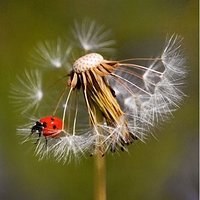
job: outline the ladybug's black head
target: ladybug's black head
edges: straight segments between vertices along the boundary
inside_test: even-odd
[[[31,128],[31,134],[36,133],[40,135],[38,136],[40,136],[44,127],[44,124],[38,121],[37,121],[35,125]]]

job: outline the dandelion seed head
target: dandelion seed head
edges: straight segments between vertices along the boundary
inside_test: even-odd
[[[74,71],[78,73],[83,72],[90,69],[95,67],[101,64],[101,63],[104,59],[102,58],[104,57],[99,54],[95,53],[89,53],[91,54],[86,54],[86,55],[81,57],[77,60],[75,62],[73,66]]]
[[[160,56],[154,58],[132,59],[118,61],[106,60],[103,53],[112,51],[112,47],[114,40],[109,39],[110,32],[105,30],[103,26],[99,26],[93,21],[86,20],[81,23],[76,23],[73,30],[75,42],[69,46],[65,46],[61,41],[40,43],[35,51],[38,57],[34,57],[36,62],[40,65],[60,68],[67,65],[73,66],[68,78],[68,90],[63,84],[63,92],[55,103],[55,107],[48,112],[48,117],[41,117],[33,123],[19,129],[22,133],[26,135],[24,142],[30,140],[36,142],[35,154],[41,159],[47,157],[53,157],[58,161],[69,162],[74,159],[78,159],[82,156],[99,153],[103,155],[110,150],[112,152],[119,150],[128,151],[127,146],[133,143],[137,140],[144,142],[153,128],[158,122],[167,120],[179,106],[184,95],[181,89],[185,75],[185,60],[182,54],[181,47],[181,37],[174,35],[168,39]],[[14,85],[12,93],[16,102],[23,106],[22,112],[25,113],[38,107],[44,96],[41,81],[41,74],[37,71],[26,72],[24,78],[18,77],[19,84]],[[76,51],[77,47],[85,51],[85,55],[75,59],[74,65],[69,64],[69,57],[75,48]],[[84,123],[85,130],[81,129],[80,122]]]

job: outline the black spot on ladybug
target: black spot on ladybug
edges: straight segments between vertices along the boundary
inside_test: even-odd
[[[56,129],[56,125],[53,125],[53,129]]]
[[[54,121],[54,118],[52,116],[51,121]]]
[[[47,123],[45,121],[43,124],[44,129],[45,128],[47,127]]]

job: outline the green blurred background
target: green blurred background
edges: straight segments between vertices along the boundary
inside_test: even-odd
[[[185,92],[187,95],[180,109],[174,113],[174,118],[154,131],[158,140],[151,138],[144,144],[139,142],[129,147],[129,153],[111,154],[107,155],[107,190],[109,200],[120,199],[133,200],[131,199],[150,200],[198,200],[198,67],[198,0],[98,0],[94,1],[90,0],[36,0],[32,1],[18,0],[6,0],[0,2],[0,103],[0,199],[23,199],[36,200],[93,199],[94,178],[93,167],[93,158],[88,157],[79,163],[66,165],[50,160],[39,161],[34,156],[30,144],[20,145],[20,139],[16,134],[16,129],[20,117],[9,102],[9,92],[10,84],[15,78],[17,73],[21,73],[24,68],[32,68],[28,61],[29,53],[38,41],[55,39],[66,36],[75,19],[79,20],[86,17],[96,20],[100,24],[104,24],[113,31],[117,44],[118,59],[142,56],[151,56],[158,55],[167,34],[178,33],[184,37],[184,46],[188,69],[188,75]]]

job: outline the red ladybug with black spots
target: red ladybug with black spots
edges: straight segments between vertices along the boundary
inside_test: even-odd
[[[46,142],[47,141],[47,137],[55,138],[59,137],[60,134],[62,130],[63,124],[62,120],[60,118],[52,116],[47,116],[43,118],[41,118],[38,122],[37,120],[35,124],[31,129],[31,135],[35,133],[38,134],[39,138],[38,137],[38,141],[42,135],[46,138]]]

